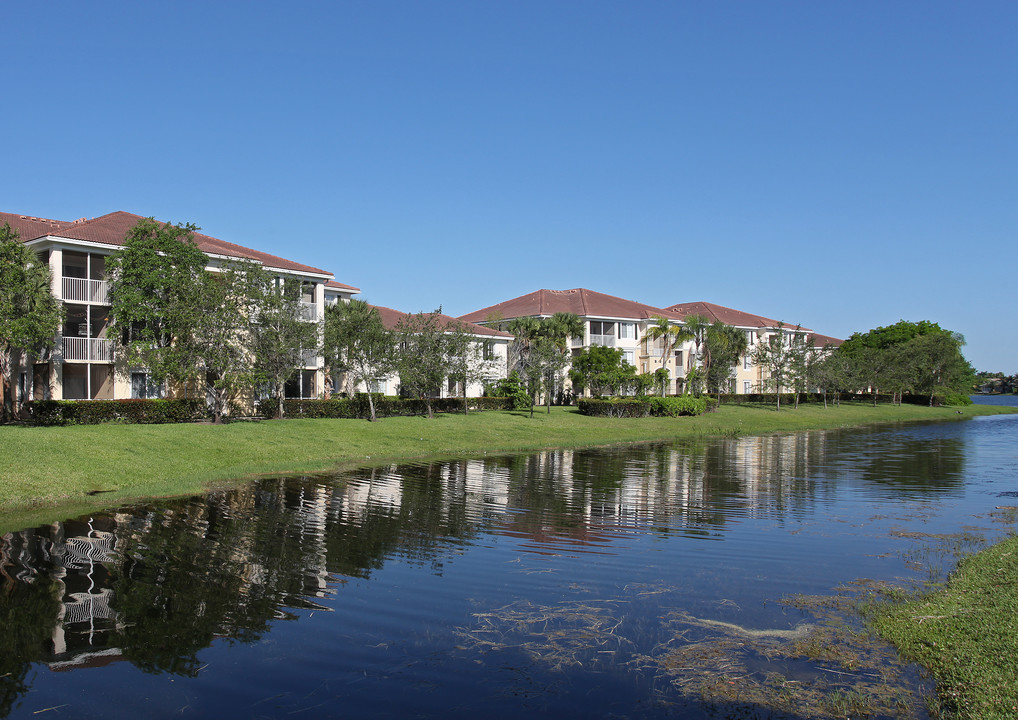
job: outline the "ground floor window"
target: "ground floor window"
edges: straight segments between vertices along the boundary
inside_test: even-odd
[[[131,399],[146,399],[161,398],[163,394],[159,385],[153,382],[150,373],[142,371],[136,371],[131,373]]]
[[[387,389],[385,380],[381,379],[372,379],[367,382],[368,392],[385,394]]]
[[[744,381],[744,394],[751,394],[752,392],[752,382],[750,381]]]
[[[285,385],[284,390],[286,398],[299,399],[312,399],[317,397],[316,370],[302,370],[294,375]]]

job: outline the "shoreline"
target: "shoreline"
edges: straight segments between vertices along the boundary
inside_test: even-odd
[[[0,533],[147,499],[191,495],[270,475],[322,474],[381,464],[643,443],[748,436],[929,421],[963,420],[978,416],[1018,413],[1018,408],[992,405],[935,408],[843,402],[840,407],[808,404],[776,411],[771,405],[723,405],[715,412],[695,417],[619,419],[586,417],[571,407],[553,407],[550,416],[536,407],[533,418],[523,411],[489,411],[466,414],[440,414],[431,420],[419,417],[386,418],[373,423],[362,420],[289,419],[225,424],[136,425],[116,424],[56,427],[0,426],[0,448],[4,448],[0,479]]]

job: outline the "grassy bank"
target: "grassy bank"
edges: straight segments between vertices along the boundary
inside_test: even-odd
[[[942,717],[954,717],[966,720],[991,720],[1018,717],[1018,538],[1012,538],[961,561],[943,590],[910,602],[878,606],[873,623],[883,637],[896,645],[903,656],[930,669],[936,680]]]
[[[229,424],[119,425],[56,427],[0,427],[0,532],[63,512],[69,515],[138,498],[192,494],[214,484],[257,475],[324,471],[340,467],[405,459],[461,456],[709,436],[729,436],[856,426],[875,423],[960,419],[975,415],[1010,412],[1014,409],[989,406],[941,408],[844,404],[840,407],[804,406],[776,411],[770,406],[722,406],[718,412],[696,417],[628,419],[588,418],[570,408],[553,408],[551,413],[494,412],[438,415],[433,421],[418,417],[385,419],[375,423],[358,420],[287,420]]]

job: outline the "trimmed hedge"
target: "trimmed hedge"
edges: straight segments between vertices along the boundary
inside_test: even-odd
[[[700,415],[706,412],[716,410],[718,404],[716,400],[706,396],[696,397],[688,395],[662,397],[651,396],[600,398],[579,398],[577,404],[580,414],[597,417],[639,417],[658,416],[671,417]]]
[[[720,399],[722,404],[737,404],[758,403],[774,405],[776,401],[776,393],[751,393],[749,394],[721,394]],[[969,397],[956,393],[947,392],[934,395],[933,406],[972,404]],[[905,394],[899,399],[903,404],[930,405],[930,396],[925,394]],[[847,402],[858,402],[873,403],[872,393],[840,393],[840,400]],[[799,403],[824,403],[824,393],[799,393]],[[888,393],[878,393],[876,397],[877,404],[892,404],[898,402],[898,397]],[[781,404],[795,405],[795,393],[781,393]],[[826,395],[828,404],[835,402],[836,393],[831,392]]]
[[[621,398],[617,397],[608,399],[586,398],[579,398],[577,404],[580,414],[594,417],[639,418],[651,416],[651,401],[646,398]]]
[[[370,409],[366,393],[359,393],[353,397],[324,400],[286,400],[284,406],[284,417],[366,419],[370,417]],[[376,417],[414,416],[427,414],[427,404],[423,400],[415,398],[402,398],[375,394],[374,399]],[[512,398],[480,397],[467,399],[469,409],[473,411],[508,409]],[[431,400],[432,409],[436,412],[463,412],[463,398],[436,398]],[[260,401],[259,414],[267,418],[275,418],[279,402],[274,399]]]
[[[712,402],[705,396],[697,397],[689,395],[657,397],[649,398],[651,406],[651,414],[655,416],[666,416],[671,417],[700,415],[707,412],[708,408],[714,409],[717,405],[716,401]]]
[[[202,399],[125,399],[121,400],[37,400],[28,404],[32,423],[49,426],[97,424],[107,422],[120,422],[144,424],[174,423],[189,422],[205,419],[208,414],[206,404]]]

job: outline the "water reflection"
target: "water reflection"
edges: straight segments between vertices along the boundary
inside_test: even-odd
[[[643,538],[724,540],[731,527],[760,517],[780,524],[815,513],[848,489],[879,499],[892,490],[933,498],[961,489],[966,457],[960,437],[894,436],[888,430],[740,438],[700,443],[576,451],[375,468],[328,477],[269,479],[191,499],[148,504],[8,534],[0,540],[0,714],[5,717],[30,688],[29,669],[36,662],[55,672],[99,667],[123,660],[145,672],[194,677],[202,666],[198,654],[218,639],[247,644],[262,637],[276,623],[295,619],[301,611],[331,611],[335,594],[352,580],[368,580],[391,559],[439,576],[449,561],[491,538],[507,538],[518,551],[551,555],[626,554],[629,541]]]

